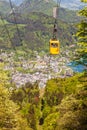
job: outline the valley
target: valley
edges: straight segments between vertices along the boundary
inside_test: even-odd
[[[4,65],[4,70],[10,71],[11,81],[11,82],[15,83],[17,87],[20,87],[28,82],[33,83],[37,82],[39,83],[39,87],[45,87],[47,80],[54,78],[58,78],[59,77],[63,78],[69,76],[73,76],[73,70],[68,66],[67,65],[71,60],[72,58],[75,54],[75,52],[71,52],[70,49],[73,50],[74,48],[75,47],[69,47],[67,46],[65,50],[65,52],[63,48],[62,47],[60,55],[54,55],[45,54],[45,52],[42,52],[42,54],[40,54],[36,51],[33,51],[33,55],[31,52],[32,57],[31,58],[30,54],[24,53],[23,51],[19,54],[18,54],[15,52],[5,53],[7,52],[2,52],[0,55],[0,61],[2,61]],[[27,60],[26,58],[27,56]]]
[[[15,83],[17,87],[19,87],[29,82],[33,83],[37,82],[39,83],[39,87],[44,87],[46,84],[47,80],[58,77],[64,78],[65,77],[74,75],[72,69],[66,64],[71,61],[75,54],[74,49],[76,49],[76,38],[72,36],[76,33],[76,28],[74,27],[74,23],[77,23],[80,18],[78,17],[77,16],[75,11],[68,10],[61,7],[59,10],[60,10],[59,16],[57,20],[58,28],[58,38],[60,41],[61,45],[60,54],[56,56],[50,56],[49,53],[49,39],[52,38],[52,34],[54,21],[55,20],[52,15],[53,7],[54,7],[56,3],[52,0],[48,2],[46,1],[29,1],[25,0],[24,2],[19,5],[18,6],[13,4],[14,9],[14,13],[10,6],[8,1],[8,4],[6,3],[7,1],[3,1],[2,4],[4,8],[7,4],[7,12],[3,12],[3,8],[0,7],[1,16],[0,21],[0,47],[1,51],[0,56],[1,61],[3,61],[4,67],[5,70],[10,71],[11,78],[11,82]],[[37,4],[37,6],[34,5]]]
[[[49,7],[47,6],[45,1],[41,3],[42,2],[39,3],[42,8],[43,3],[45,5],[40,11],[36,11],[39,5],[36,6],[35,9],[33,7],[35,3],[34,2],[30,3],[32,4],[31,8],[28,7],[29,3],[27,0],[28,3],[26,8],[26,2],[24,2],[18,9],[17,7],[15,13],[16,23],[12,13],[9,14],[7,18],[2,15],[4,22],[4,24],[1,18],[0,24],[1,22],[0,26],[1,30],[0,29],[1,34],[0,49],[6,51],[0,53],[0,58],[4,65],[4,70],[10,71],[11,81],[13,83],[18,87],[20,87],[28,82],[32,83],[33,84],[38,81],[40,88],[45,87],[48,80],[54,78],[60,77],[62,78],[70,76],[73,76],[73,70],[68,66],[67,65],[72,59],[76,53],[72,50],[76,49],[76,45],[75,44],[76,40],[73,36],[73,35],[76,31],[75,27],[73,26],[75,21],[76,23],[79,19],[80,18],[76,16],[75,11],[65,10],[67,9],[60,8],[60,15],[58,21],[57,20],[58,26],[58,39],[60,39],[61,47],[60,51],[61,51],[59,55],[55,56],[50,56],[49,53],[49,40],[52,36],[52,34],[54,19],[52,16],[52,12],[53,6],[56,4],[51,1],[51,3],[49,3]],[[43,12],[44,7],[45,8],[46,8],[45,12]],[[17,24],[18,30],[16,27]],[[9,38],[8,36],[10,36],[10,40]]]

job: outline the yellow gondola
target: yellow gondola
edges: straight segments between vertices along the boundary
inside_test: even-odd
[[[50,54],[55,54],[53,55],[58,54],[59,54],[60,50],[60,44],[59,40],[54,39],[50,39]]]

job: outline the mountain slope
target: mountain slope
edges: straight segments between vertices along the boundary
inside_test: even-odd
[[[25,15],[31,12],[40,12],[50,16],[54,15],[53,14],[53,8],[54,8],[56,4],[57,3],[53,2],[53,0],[39,0],[41,1],[37,0],[38,1],[32,0],[34,1],[30,0],[25,0],[19,7],[18,9],[20,13],[24,14]],[[61,8],[59,8],[59,14],[58,14],[60,19],[61,19],[66,22],[74,22],[78,21],[79,18],[77,17],[76,12],[77,11],[72,11],[67,9]]]
[[[13,6],[15,9],[15,11],[20,13],[26,15],[31,12],[40,12],[48,15],[51,16],[53,15],[53,7],[57,4],[52,0],[36,0],[38,1],[34,0],[24,0],[22,4],[19,4],[21,5],[16,7],[14,4]],[[77,18],[76,13],[77,12],[73,11],[67,9],[61,8],[59,10],[59,18],[64,21],[67,22],[74,22],[78,21],[78,16]],[[2,8],[0,8],[2,13],[6,13],[7,14],[12,11],[11,10],[9,3],[4,0],[4,1],[0,3],[0,7]],[[17,0],[14,1],[18,3]],[[3,3],[3,7],[2,5]]]
[[[36,0],[38,1],[33,0],[25,0],[15,12],[15,19],[14,18],[12,13],[10,13],[8,17],[6,19],[8,22],[6,25],[10,34],[11,40],[11,44],[10,42],[10,38],[9,40],[8,35],[5,28],[3,32],[3,27],[4,26],[0,25],[1,39],[0,46],[4,48],[8,47],[8,45],[9,43],[11,48],[14,47],[19,46],[22,44],[23,46],[27,46],[27,48],[34,50],[39,50],[39,51],[43,50],[47,51],[49,47],[49,40],[52,36],[53,27],[54,21],[54,19],[52,15],[52,11],[55,4],[53,1],[54,0]],[[75,31],[75,29],[70,23],[69,25],[70,21],[72,23],[79,19],[76,17],[75,12],[60,8],[60,10],[58,20],[58,38],[60,39],[61,45],[62,46],[64,46],[72,44],[74,41],[74,37],[73,39],[72,35]],[[16,26],[15,25],[15,20],[16,18],[16,23],[18,24],[19,32],[21,37],[20,39],[19,37]],[[38,2],[38,5],[37,3]],[[21,42],[20,40],[21,39]]]
[[[40,51],[42,50],[47,51],[49,48],[49,40],[52,36],[53,26],[54,21],[53,17],[46,15],[42,13],[36,13],[35,12],[27,14],[27,18],[25,15],[24,17],[20,15],[16,15],[16,22],[18,23],[18,27],[20,32],[21,40],[22,45],[27,46],[27,48],[34,50],[38,50]],[[73,36],[72,38],[72,33],[74,33],[75,29],[70,25],[66,23],[59,19],[58,22],[58,38],[59,38],[61,42],[61,46],[64,46],[72,44],[74,41]],[[17,29],[14,23],[16,23],[11,15],[10,17],[6,19],[8,20],[9,24],[7,22],[6,24],[10,34],[12,41],[11,46],[9,47],[13,47],[20,46],[20,40],[18,36]],[[5,30],[3,31],[3,27],[1,24],[0,28],[2,28],[0,31],[2,32],[1,36],[0,36],[2,40],[0,46],[2,45],[4,47],[8,46],[8,45],[10,41],[8,42],[7,32]]]
[[[80,1],[82,0],[61,0],[61,7],[66,8],[72,10],[78,10],[84,7],[82,6],[85,6],[85,4]],[[53,0],[56,1],[58,0]]]
[[[36,0],[38,1],[34,0],[25,0],[19,7],[20,12],[23,13],[36,12],[43,12],[45,14],[52,15],[52,10],[55,5],[55,2],[52,0]]]
[[[10,6],[9,2],[5,1],[0,1],[0,12],[3,13],[8,13],[10,10]]]

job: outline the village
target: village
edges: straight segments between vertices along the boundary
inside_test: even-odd
[[[47,80],[54,78],[58,78],[59,77],[63,78],[69,76],[73,76],[73,70],[68,66],[67,65],[70,61],[69,52],[67,52],[62,56],[58,56],[44,55],[43,57],[39,56],[37,52],[34,53],[36,53],[36,57],[35,57],[31,59],[25,60],[24,57],[19,57],[19,60],[17,61],[14,60],[15,53],[12,52],[8,54],[8,53],[5,52],[0,54],[0,62],[4,62],[5,63],[4,70],[9,70],[11,74],[11,82],[16,83],[14,84],[18,87],[20,87],[28,82],[32,83],[32,84],[36,82],[40,83],[39,84],[39,88],[45,87],[46,85]],[[64,56],[65,54],[65,58]]]

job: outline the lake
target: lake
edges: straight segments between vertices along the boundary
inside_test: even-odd
[[[79,64],[77,65],[75,61],[68,63],[67,66],[71,67],[74,72],[82,72],[87,68],[83,65]]]

